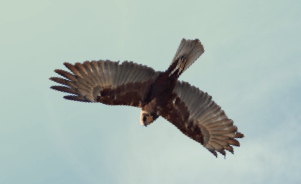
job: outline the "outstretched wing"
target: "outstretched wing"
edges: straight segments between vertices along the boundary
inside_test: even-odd
[[[82,64],[78,62],[74,65],[67,63],[63,64],[74,74],[58,69],[54,71],[67,79],[55,77],[51,77],[50,80],[65,85],[63,86],[53,86],[50,88],[63,92],[74,94],[74,95],[63,96],[65,99],[86,102],[100,102],[109,105],[128,105],[137,107],[141,107],[141,104],[145,95],[153,81],[157,78],[160,72],[156,72],[151,68],[126,61],[121,64],[117,62],[99,60],[91,62],[87,61]]]
[[[162,110],[160,115],[172,123],[186,135],[191,138],[200,143],[217,157],[217,151],[224,155],[226,154],[225,149],[233,153],[233,149],[232,145],[236,146],[240,145],[236,138],[241,138],[245,136],[237,131],[237,127],[233,125],[233,121],[226,116],[224,112],[215,102],[211,100],[211,96],[186,82],[180,82],[178,81],[173,92],[173,98],[169,101],[167,106]]]

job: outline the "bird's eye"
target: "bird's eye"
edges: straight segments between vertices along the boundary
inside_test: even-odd
[[[146,122],[147,120],[147,116],[145,116],[147,115],[143,116],[143,122]]]

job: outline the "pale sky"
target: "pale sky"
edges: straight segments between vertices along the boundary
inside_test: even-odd
[[[0,81],[1,87],[0,146],[0,184],[96,184],[100,183],[133,184],[174,183],[172,184],[221,183],[226,184],[301,183],[301,104],[301,35],[301,1],[297,0],[279,1],[275,0],[225,1],[220,0],[204,1],[198,0],[174,1],[99,1],[14,0],[0,2]],[[73,63],[88,60],[109,59],[113,61],[134,61],[161,71],[167,69],[182,38],[191,39],[199,38],[206,51],[180,78],[210,94],[234,122],[240,132],[245,133],[245,138],[240,140],[241,147],[234,147],[234,155],[228,152],[225,160],[221,154],[217,159],[200,144],[185,136],[172,124],[161,118],[146,128],[140,126],[140,109],[132,107],[108,106],[101,104],[92,104],[69,101],[62,99],[65,94],[50,89],[50,85],[57,85],[48,78],[55,76],[54,69],[65,69],[63,62]]]

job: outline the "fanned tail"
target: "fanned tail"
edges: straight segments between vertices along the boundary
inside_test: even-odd
[[[204,52],[204,48],[200,41],[198,39],[192,40],[187,40],[183,38],[174,57],[170,66],[167,71],[171,74],[170,75],[174,74],[175,73],[179,76],[197,60]]]

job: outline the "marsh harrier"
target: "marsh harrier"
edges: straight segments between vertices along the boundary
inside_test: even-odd
[[[232,145],[236,146],[240,145],[236,138],[241,138],[245,136],[241,133],[237,132],[237,127],[233,125],[233,121],[226,116],[223,110],[213,101],[211,96],[186,82],[178,80],[179,76],[197,60],[200,55],[204,53],[204,47],[198,39],[192,40],[182,39],[177,51],[168,69],[163,72],[155,70],[149,67],[126,61],[122,63],[107,60],[91,61],[87,61],[83,63],[77,63],[73,65],[69,63],[63,63],[72,73],[58,69],[54,71],[65,78],[52,77],[49,79],[65,86],[53,86],[50,88],[74,95],[64,96],[65,99],[83,102],[98,102],[109,105],[126,105],[142,108],[141,112],[140,121],[142,125],[147,126],[154,122],[160,115],[173,124],[183,133],[194,140],[200,143],[217,157],[217,151],[224,155],[226,154],[225,149],[233,153],[233,149]]]

